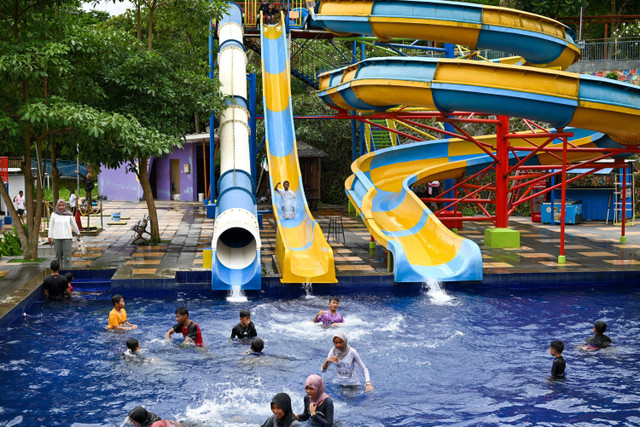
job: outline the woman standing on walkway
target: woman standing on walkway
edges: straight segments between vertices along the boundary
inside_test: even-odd
[[[63,269],[71,269],[71,260],[73,245],[73,231],[80,237],[80,232],[76,224],[73,216],[71,212],[67,210],[65,199],[58,199],[55,209],[51,216],[48,233],[48,239],[49,243],[54,245],[55,252],[55,256]]]

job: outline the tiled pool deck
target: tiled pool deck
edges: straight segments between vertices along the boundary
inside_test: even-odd
[[[116,202],[104,203],[103,231],[96,236],[85,236],[87,254],[74,254],[73,267],[79,277],[100,270],[107,276],[113,274],[112,286],[123,291],[130,287],[139,288],[205,289],[211,273],[203,268],[203,250],[210,245],[213,232],[213,221],[207,218],[202,204],[173,202],[156,202],[158,213],[162,243],[157,245],[136,246],[131,244],[133,234],[132,227],[146,212],[146,203]],[[557,262],[560,249],[560,227],[531,222],[529,217],[515,217],[510,220],[510,227],[520,232],[521,247],[517,249],[492,249],[484,246],[484,229],[492,224],[476,222],[465,223],[459,234],[478,243],[482,251],[485,278],[483,283],[498,283],[507,281],[516,287],[528,288],[531,283],[550,280],[559,283],[582,281],[609,283],[640,279],[640,225],[627,227],[627,243],[620,243],[620,226],[600,222],[566,226],[565,265]],[[348,216],[346,208],[324,207],[313,213],[326,234],[331,216],[341,216],[344,228],[344,242],[329,241],[335,253],[336,274],[341,282],[363,283],[368,281],[392,283],[392,275],[388,272],[384,249],[378,246],[373,252],[369,250],[370,234],[358,217]],[[12,309],[37,288],[50,261],[51,248],[43,245],[39,255],[48,259],[38,264],[11,263],[11,258],[0,258],[0,317]],[[276,286],[279,282],[274,255],[276,236],[275,224],[272,214],[265,214],[262,220],[263,228],[261,232],[262,243],[263,283],[267,286]],[[124,219],[117,224],[109,224],[112,212],[119,212]],[[92,225],[100,224],[100,218],[91,217]]]

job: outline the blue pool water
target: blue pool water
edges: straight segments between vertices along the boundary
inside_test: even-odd
[[[344,426],[498,425],[640,425],[640,292],[635,289],[622,291],[600,290],[527,293],[448,291],[450,299],[427,292],[412,296],[367,294],[341,295],[340,309],[346,320],[343,329],[371,372],[375,392],[344,390],[332,383],[332,370],[325,374],[328,392],[334,399],[336,419]],[[269,403],[274,394],[284,391],[292,397],[294,411],[301,412],[305,377],[319,370],[331,346],[331,332],[311,322],[316,311],[327,308],[327,296],[279,298],[251,297],[244,303],[232,303],[222,299],[180,295],[166,299],[126,298],[129,320],[141,326],[136,331],[124,333],[105,332],[106,320],[111,307],[109,291],[99,295],[77,297],[68,303],[37,303],[21,321],[0,334],[0,426],[121,426],[129,409],[140,404],[164,417],[178,419],[192,426],[260,425],[271,413]],[[207,352],[181,348],[164,340],[163,335],[174,323],[174,309],[183,303],[190,308],[191,318],[201,326]],[[248,358],[241,356],[247,347],[227,340],[241,308],[249,308],[270,357]],[[594,353],[575,349],[590,334],[594,321],[604,319],[615,346]],[[566,381],[548,382],[552,361],[548,344],[557,338],[565,341]],[[135,364],[120,357],[130,336],[139,339],[151,363]]]

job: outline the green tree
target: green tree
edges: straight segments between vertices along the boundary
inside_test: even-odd
[[[12,0],[0,3],[0,78],[0,137],[3,153],[23,156],[22,170],[25,177],[25,204],[27,209],[26,228],[16,227],[25,259],[37,259],[37,246],[43,208],[43,161],[45,149],[60,141],[61,152],[69,151],[69,146],[79,144],[82,158],[96,164],[119,165],[136,157],[165,154],[177,143],[176,132],[171,136],[163,135],[160,129],[144,125],[131,114],[124,114],[107,108],[110,95],[96,76],[105,76],[104,67],[110,65],[114,58],[125,60],[138,53],[134,39],[122,39],[122,34],[98,32],[89,28],[78,27],[79,3],[73,0],[60,0],[53,2],[42,0]],[[4,186],[0,185],[0,191],[15,224],[19,223],[11,198]],[[36,160],[35,174],[32,174],[32,157]]]
[[[144,126],[177,137],[189,132],[200,125],[199,117],[208,118],[212,111],[219,111],[223,107],[221,97],[211,95],[217,91],[215,84],[208,79],[208,46],[207,41],[210,18],[219,18],[224,10],[224,4],[218,1],[211,3],[207,0],[186,0],[179,2],[151,0],[139,0],[135,12],[105,23],[105,27],[122,30],[136,36],[138,49],[122,58],[109,58],[101,76],[97,77],[101,88],[109,97],[100,103],[109,110],[136,117]],[[141,144],[130,151],[129,169],[136,172],[141,185],[151,221],[151,242],[160,241],[159,226],[148,171],[150,156],[158,155]],[[110,158],[107,163],[116,164],[124,159]],[[147,49],[139,49],[145,45]]]

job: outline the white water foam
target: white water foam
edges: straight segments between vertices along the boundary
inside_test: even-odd
[[[229,296],[227,297],[227,301],[235,303],[240,303],[249,301],[248,300],[248,299],[244,294],[242,291],[241,286],[237,285],[232,285],[231,292]]]
[[[445,292],[441,285],[441,282],[434,278],[428,278],[426,282],[423,283],[423,290],[426,290],[429,297],[432,303],[436,305],[451,305],[454,299],[449,295]]]
[[[234,384],[228,382],[226,389],[213,399],[206,400],[199,406],[195,408],[187,408],[186,415],[189,420],[209,425],[242,426],[256,426],[256,418],[262,420],[267,419],[271,414],[269,400],[271,393],[266,393],[260,380],[258,378],[255,383],[247,387],[238,387]],[[283,390],[291,396],[296,396],[295,392],[291,390]]]

